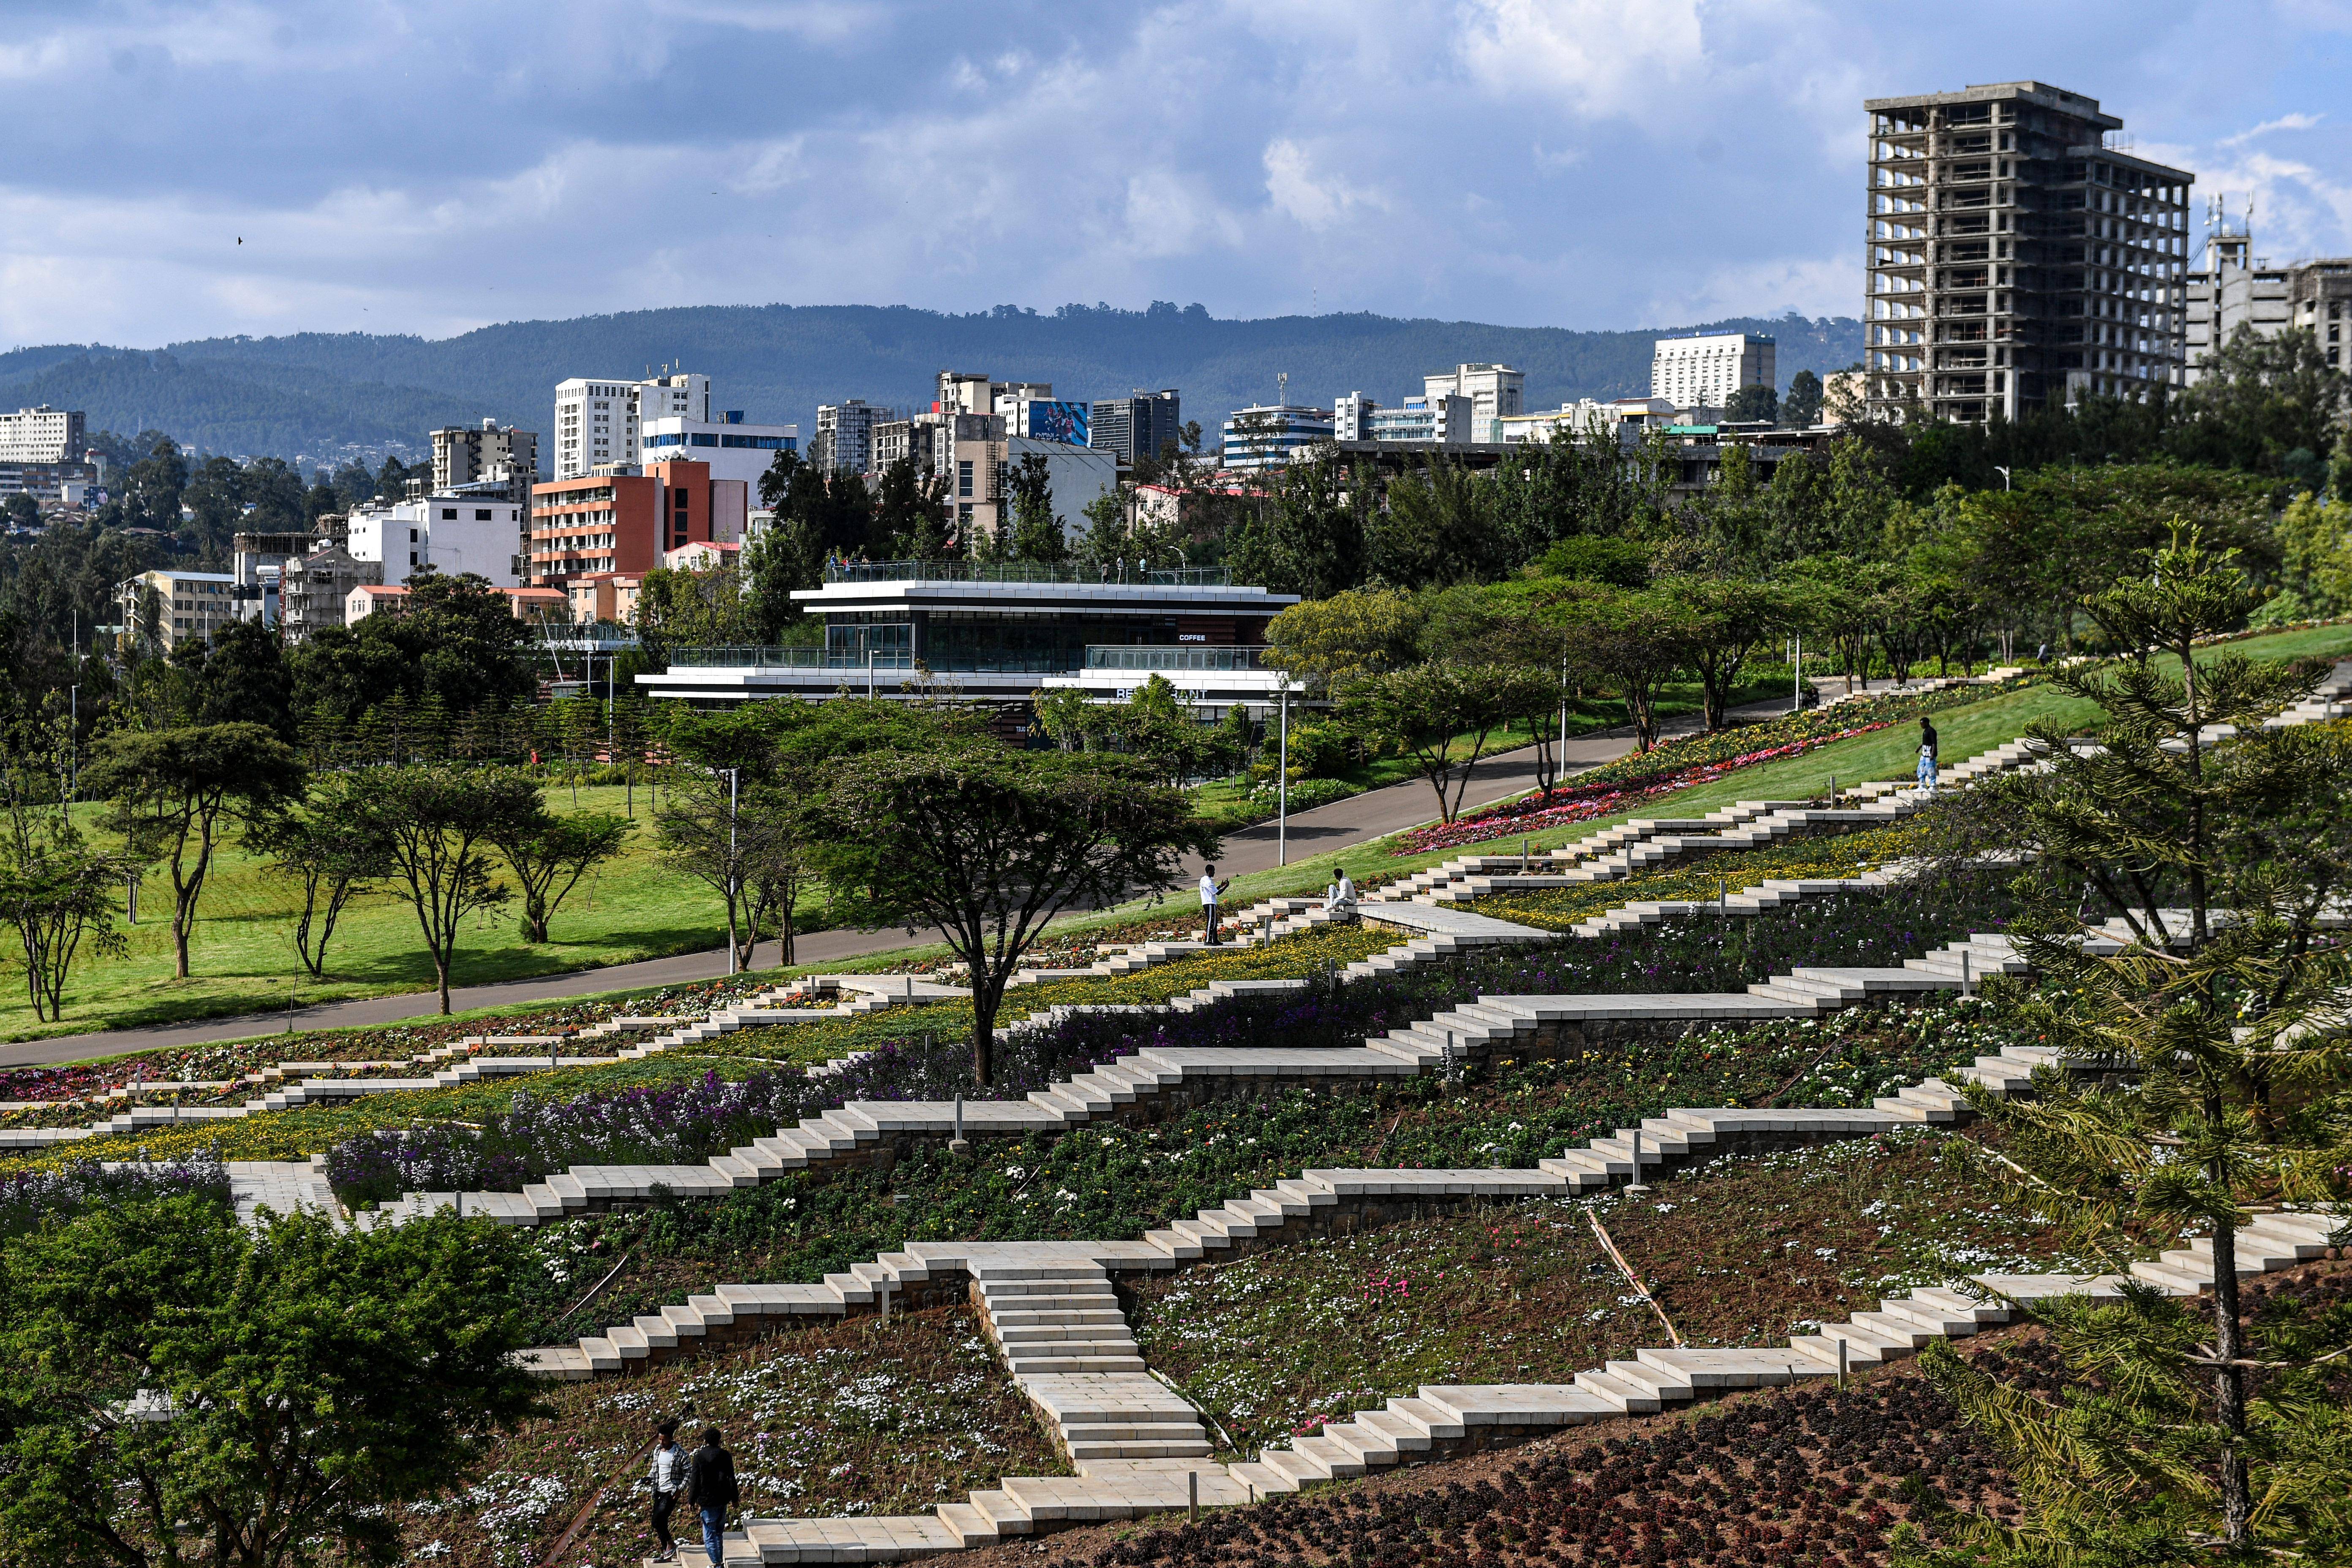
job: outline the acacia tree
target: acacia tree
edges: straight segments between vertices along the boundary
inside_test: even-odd
[[[71,963],[85,946],[96,956],[121,956],[129,951],[126,937],[115,928],[114,890],[135,864],[130,857],[94,848],[72,821],[48,758],[12,759],[0,784],[5,789],[5,816],[0,816],[0,922],[15,931],[25,967],[29,997],[38,1019],[54,1020],[62,1016],[62,992]]]
[[[1660,591],[1686,615],[1690,632],[1685,658],[1701,683],[1705,726],[1711,732],[1724,727],[1731,693],[1737,686],[1741,670],[1757,647],[1794,623],[1798,614],[1790,595],[1773,584],[1725,578],[1685,577],[1662,584]]]
[[[465,915],[507,903],[511,891],[493,877],[495,864],[487,850],[501,837],[541,818],[543,807],[538,782],[509,767],[471,769],[438,765],[421,768],[371,768],[355,776],[352,787],[352,819],[383,842],[392,877],[415,913],[436,970],[441,1013],[451,1013],[450,973]]]
[[[261,724],[240,721],[205,726],[117,733],[99,742],[94,762],[83,773],[84,788],[113,801],[107,825],[121,834],[131,856],[142,864],[163,858],[169,865],[174,897],[172,926],[177,977],[190,975],[189,943],[198,904],[220,838],[230,819],[260,817],[299,798],[306,773],[293,749]]]
[[[351,901],[373,890],[368,884],[389,868],[386,846],[370,824],[354,815],[349,778],[337,774],[320,782],[300,807],[286,809],[250,824],[245,838],[248,848],[272,858],[281,870],[301,883],[303,898],[293,932],[299,960],[312,978],[323,977],[326,951],[341,916]]]
[[[872,752],[840,765],[814,815],[825,874],[842,907],[868,927],[900,922],[936,925],[969,972],[974,1009],[973,1071],[980,1085],[994,1082],[994,1026],[1005,990],[1045,924],[1065,909],[1102,907],[1139,891],[1162,893],[1174,884],[1183,854],[1213,856],[1219,841],[1214,830],[1194,816],[1188,795],[1154,781],[1141,763],[1118,755],[1016,752],[992,742],[968,742],[928,750]]]
[[[1657,705],[1662,688],[1684,668],[1696,634],[1692,616],[1662,591],[1622,592],[1587,583],[1564,583],[1543,612],[1545,619],[1562,633],[1572,668],[1617,693],[1625,703],[1635,734],[1637,750],[1646,752],[1655,743],[1659,730]]]
[[[561,817],[542,812],[535,818],[518,818],[494,823],[488,837],[506,860],[522,897],[521,933],[526,942],[550,942],[549,927],[554,913],[584,875],[619,852],[635,828],[635,823],[606,814],[578,814]]]
[[[395,1520],[402,1506],[444,1489],[478,1458],[481,1436],[541,1413],[534,1377],[511,1358],[525,1339],[510,1237],[494,1226],[438,1215],[396,1227],[345,1231],[311,1214],[244,1225],[224,1203],[190,1196],[103,1205],[15,1238],[0,1257],[0,1531],[12,1559],[149,1568],[201,1564],[292,1568],[325,1559],[388,1566],[402,1556]]]
[[[1922,1358],[1927,1373],[2004,1450],[2027,1507],[2014,1525],[1968,1514],[1947,1522],[1960,1544],[1945,1561],[2014,1563],[2336,1560],[2300,1547],[2346,1543],[2352,1449],[2326,1366],[2352,1346],[2352,1321],[2242,1323],[2236,1242],[2250,1205],[2345,1196],[2347,1099],[2347,949],[2321,930],[2352,879],[2352,742],[2324,726],[2263,731],[2258,721],[2308,678],[2227,653],[2198,662],[2195,638],[2238,625],[2255,601],[2243,578],[2191,533],[2153,556],[2151,576],[2089,597],[2084,606],[2116,646],[2167,649],[2173,661],[2126,660],[2108,674],[2062,671],[2060,686],[2105,711],[2101,746],[2074,750],[2056,727],[2039,733],[2050,767],[1990,791],[1991,840],[2030,857],[2021,884],[2034,913],[2018,928],[2044,984],[2023,1011],[2048,1042],[2129,1073],[2124,1088],[2080,1088],[2045,1069],[2032,1098],[2009,1103],[1971,1086],[1970,1100],[2006,1134],[1999,1162],[2014,1190],[2077,1241],[2127,1267],[2137,1226],[2204,1231],[2214,1271],[2210,1296],[2183,1301],[2133,1281],[2118,1304],[2030,1303],[2078,1374],[2055,1399],[1997,1378],[1941,1348]],[[2119,952],[2091,947],[2074,901],[2084,884],[2134,936]],[[2215,744],[2209,727],[2227,724],[2240,733]]]
[[[1493,665],[1458,666],[1432,662],[1357,679],[1346,688],[1339,709],[1344,721],[1370,745],[1408,754],[1435,794],[1443,820],[1451,824],[1458,814],[1475,767],[1496,732],[1532,710],[1547,710],[1557,681],[1530,668]]]

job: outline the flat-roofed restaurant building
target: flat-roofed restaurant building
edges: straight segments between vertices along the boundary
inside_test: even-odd
[[[1233,583],[1223,567],[1127,573],[1127,580],[1039,564],[947,562],[851,563],[829,567],[824,585],[792,595],[825,626],[822,647],[679,648],[667,672],[636,677],[644,692],[713,707],[759,698],[859,695],[899,696],[926,674],[968,700],[1025,706],[1040,688],[1075,687],[1105,702],[1123,700],[1157,672],[1206,719],[1238,702],[1262,715],[1277,702],[1280,675],[1264,662],[1266,623],[1298,598]]]

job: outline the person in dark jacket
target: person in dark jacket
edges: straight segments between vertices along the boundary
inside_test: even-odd
[[[1920,719],[1920,742],[1917,767],[1918,786],[1931,795],[1937,788],[1939,760],[1937,733],[1927,717],[1923,714]]]
[[[690,1500],[700,1515],[705,1546],[713,1568],[723,1568],[723,1534],[728,1510],[740,1500],[731,1454],[723,1447],[719,1429],[712,1426],[703,1430],[702,1443],[689,1460],[688,1482]]]

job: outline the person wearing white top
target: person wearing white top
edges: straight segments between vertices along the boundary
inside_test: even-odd
[[[1219,921],[1219,896],[1230,882],[1221,883],[1216,879],[1214,865],[1205,867],[1199,883],[1199,892],[1205,929],[1205,941],[1208,945],[1220,945]]]
[[[1336,920],[1348,920],[1355,918],[1357,911],[1357,890],[1344,869],[1339,872],[1336,881],[1327,892],[1327,911]]]

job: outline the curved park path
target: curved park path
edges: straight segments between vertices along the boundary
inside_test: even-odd
[[[419,992],[146,1027],[97,1032],[0,1046],[0,1068],[54,1064],[152,1049],[247,1038],[276,1032],[366,1026],[435,1016],[436,994]],[[727,973],[722,949],[454,989],[451,1005],[459,1012],[713,979]],[[1434,794],[1425,781],[1415,779],[1290,816],[1287,831],[1289,862],[1326,854],[1433,820]],[[823,964],[940,938],[939,933],[894,928],[868,932],[845,928],[799,936],[793,955],[800,965]],[[1482,759],[1464,796],[1466,810],[1535,788],[1533,748]],[[1271,821],[1229,833],[1217,862],[1221,877],[1274,869],[1279,862],[1276,826]],[[1590,732],[1569,742],[1564,764],[1572,773],[1611,762],[1633,749],[1630,729]],[[1770,700],[1732,710],[1738,719],[1763,719],[1786,711],[1786,701]],[[754,970],[781,963],[779,946],[764,942],[754,954]],[[1666,722],[1665,733],[1684,733],[1699,726],[1696,715]],[[1200,865],[1192,861],[1183,873],[1186,881],[1197,878]]]

